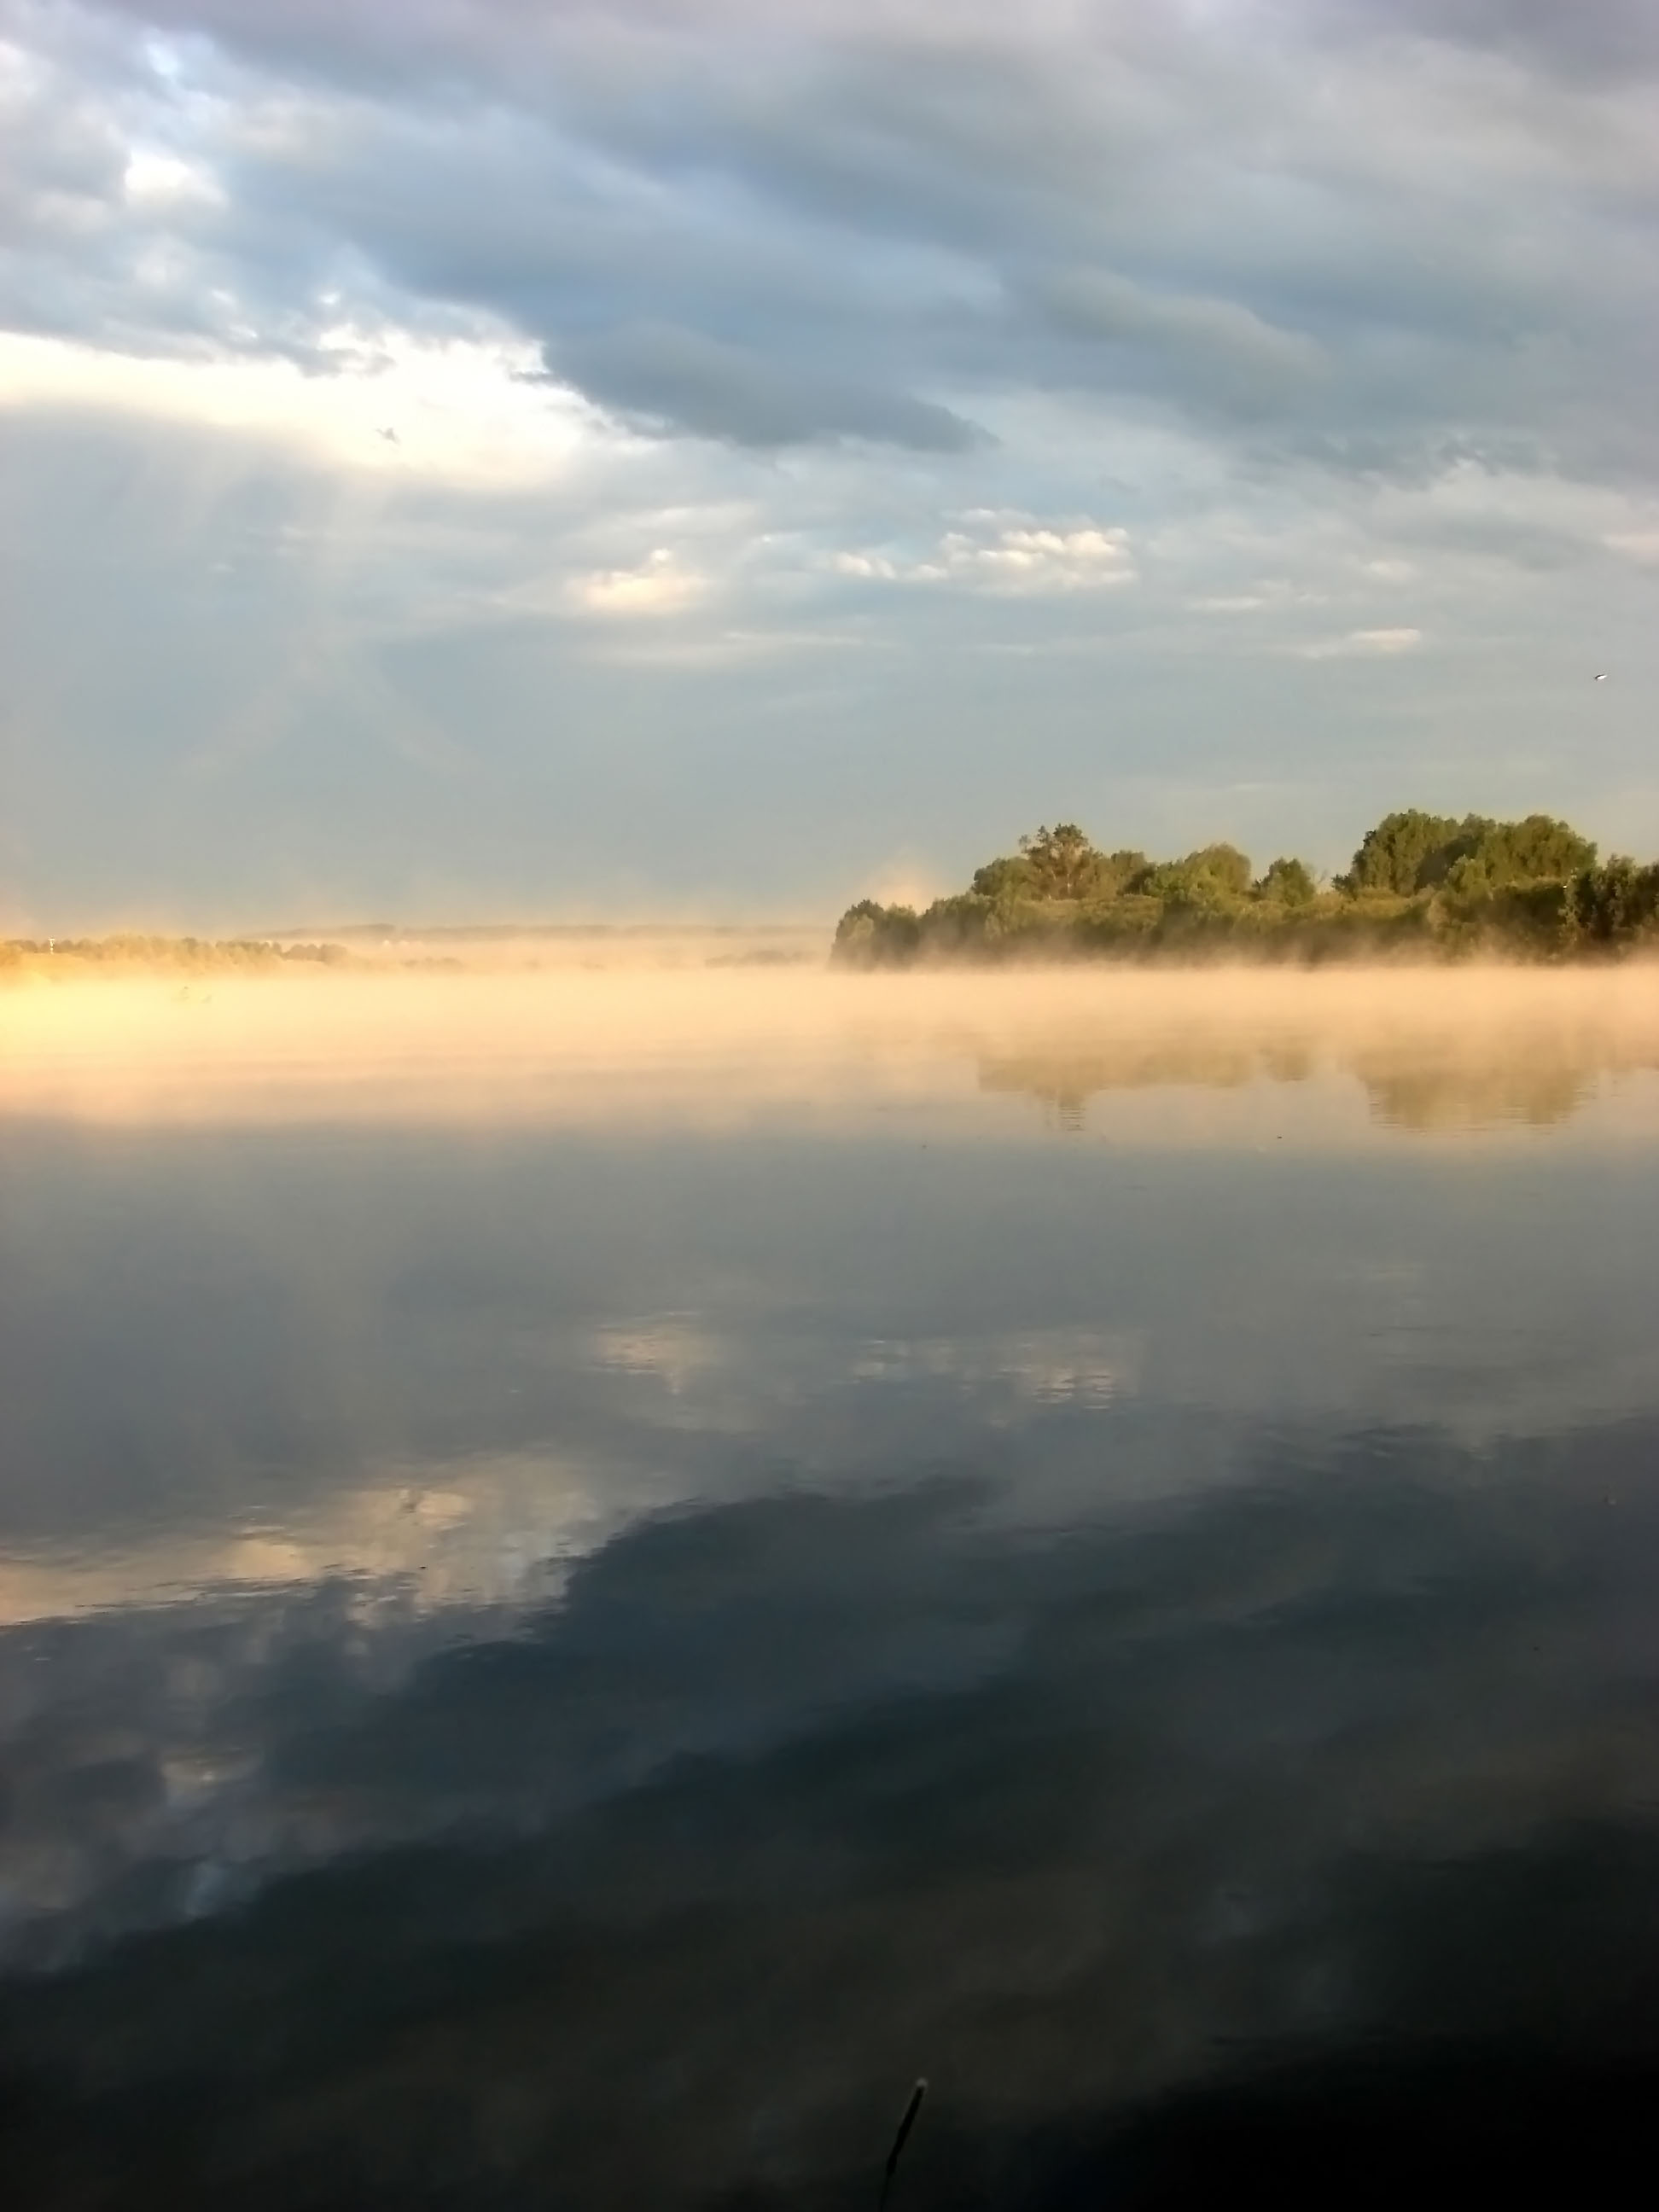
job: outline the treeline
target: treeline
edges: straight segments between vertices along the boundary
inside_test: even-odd
[[[348,965],[352,957],[343,946],[331,943],[283,943],[259,939],[219,940],[120,933],[105,938],[16,939],[0,941],[0,967],[45,971],[53,967],[148,968],[190,972],[259,971],[292,964]]]
[[[1540,814],[1509,823],[1472,815],[1459,819],[1408,809],[1390,814],[1364,835],[1348,872],[1325,885],[1301,859],[1277,857],[1258,876],[1246,854],[1222,842],[1162,862],[1134,849],[1102,850],[1073,823],[1043,827],[975,872],[969,890],[937,900],[924,911],[862,899],[841,917],[832,955],[840,964],[872,969],[951,961],[1243,956],[1274,960],[1504,956],[1538,961],[1617,956],[1659,941],[1659,867],[1618,856],[1599,862],[1595,845],[1565,823]]]

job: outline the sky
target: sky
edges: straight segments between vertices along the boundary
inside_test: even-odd
[[[1076,818],[1103,844],[1176,853],[1220,837],[1334,870],[1389,807],[1566,813],[1607,850],[1659,851],[1659,10],[1632,0],[0,0],[0,928],[275,927],[304,921],[831,916],[856,896],[931,896],[1042,820]]]

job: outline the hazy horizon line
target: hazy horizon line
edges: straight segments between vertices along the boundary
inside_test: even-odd
[[[526,938],[556,939],[674,936],[739,937],[758,935],[817,936],[834,930],[834,916],[818,919],[787,918],[744,921],[642,917],[622,921],[417,922],[381,919],[282,925],[258,928],[128,922],[105,926],[63,927],[34,932],[13,927],[0,941],[13,944],[105,942],[127,938],[156,938],[176,941],[252,944],[396,939],[501,941]]]

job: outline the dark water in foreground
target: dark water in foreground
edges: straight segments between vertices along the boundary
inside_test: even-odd
[[[203,1127],[18,1114],[4,1132],[0,1322],[0,2130],[9,2204],[867,2207],[913,2077],[933,2086],[892,2193],[893,2207],[1422,2201],[1555,2184],[1581,2197],[1648,2153],[1659,2074],[1658,1078],[1595,1069],[1540,1097],[1530,1062],[1474,1079],[1468,1112],[1415,1113],[1343,1068],[1140,1077],[1133,1097],[958,1050],[858,1112],[526,1122],[248,1120]]]

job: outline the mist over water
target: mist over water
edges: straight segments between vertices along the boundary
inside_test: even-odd
[[[894,2206],[1212,2203],[1253,2178],[1291,2202],[1380,2202],[1411,2186],[1578,2173],[1644,2129],[1659,2068],[1658,1376],[1659,994],[1650,972],[837,977],[809,969],[564,971],[83,983],[0,994],[0,2120],[20,2204],[868,2205],[911,2081],[931,2080]]]

